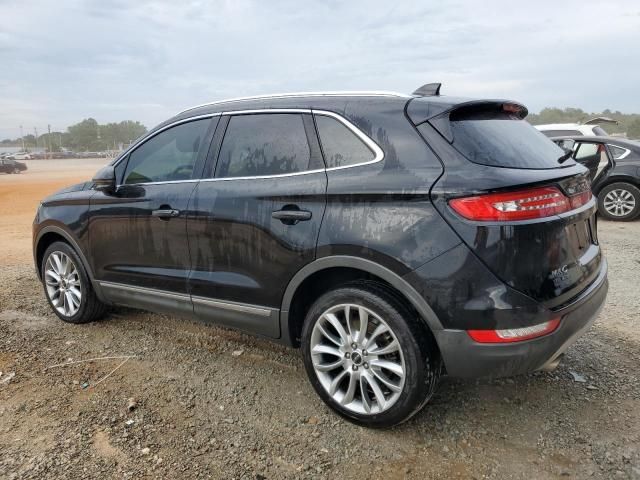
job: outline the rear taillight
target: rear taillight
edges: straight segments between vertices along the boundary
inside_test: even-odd
[[[530,189],[481,195],[470,197],[451,199],[449,204],[458,214],[469,220],[482,221],[513,221],[542,218],[557,215],[577,208],[587,203],[592,198],[590,190],[568,197],[555,187],[540,187]]]
[[[481,343],[510,343],[528,340],[546,335],[556,330],[560,323],[560,318],[556,318],[546,322],[532,326],[512,329],[488,330],[467,330],[468,335],[475,341]]]

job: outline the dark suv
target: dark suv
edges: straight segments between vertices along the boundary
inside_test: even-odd
[[[159,125],[88,182],[65,189],[41,202],[34,224],[33,247],[35,262],[51,307],[64,322],[81,323],[97,319],[111,303],[197,318],[251,332],[301,349],[312,386],[330,407],[357,424],[380,427],[395,425],[413,416],[430,398],[442,373],[457,377],[508,376],[553,366],[568,346],[590,326],[604,302],[608,286],[606,264],[598,244],[595,211],[587,170],[525,121],[526,107],[506,100],[473,100],[439,96],[439,86],[425,86],[412,94],[358,93],[292,94],[216,102],[189,109]]]

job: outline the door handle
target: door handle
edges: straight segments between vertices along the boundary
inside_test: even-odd
[[[272,212],[272,218],[280,220],[283,223],[287,225],[294,225],[301,221],[306,221],[312,219],[312,212],[305,210],[301,210],[297,208],[284,209]]]
[[[176,217],[180,214],[180,210],[166,208],[165,209],[161,209],[153,210],[152,212],[152,216],[165,220]]]

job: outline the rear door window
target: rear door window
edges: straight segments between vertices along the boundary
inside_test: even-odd
[[[343,123],[331,117],[324,115],[314,115],[327,168],[341,167],[369,162],[375,160],[375,154],[358,136]]]
[[[559,164],[558,159],[564,155],[564,151],[539,131],[515,114],[503,111],[501,107],[492,105],[487,107],[461,108],[451,113],[449,117],[451,130],[453,137],[453,146],[470,161],[487,166],[530,169],[548,169],[564,167],[574,164],[571,160]]]
[[[260,176],[287,174],[308,171],[311,155],[302,117],[298,113],[235,115],[230,118],[221,147],[215,177],[220,178]]]

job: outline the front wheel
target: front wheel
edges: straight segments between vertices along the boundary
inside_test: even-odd
[[[631,184],[624,182],[616,182],[606,186],[598,193],[598,212],[605,218],[612,220],[626,221],[633,220],[640,212],[640,189]]]
[[[55,242],[46,249],[41,266],[41,275],[47,300],[56,315],[65,322],[74,323],[86,323],[97,319],[104,314],[106,307],[97,297],[82,262],[77,254],[66,242]]]
[[[326,404],[342,416],[359,425],[379,428],[390,427],[406,421],[421,409],[434,393],[441,370],[440,356],[432,336],[416,315],[383,286],[372,282],[355,282],[326,293],[317,300],[307,314],[302,334],[302,348],[306,370],[313,387]]]

